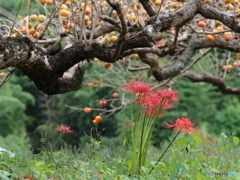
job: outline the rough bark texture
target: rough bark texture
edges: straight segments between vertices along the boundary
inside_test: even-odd
[[[150,66],[156,80],[161,81],[180,75],[182,70],[186,67],[192,57],[199,49],[211,47],[217,47],[229,50],[235,52],[240,52],[239,40],[235,40],[228,42],[224,41],[220,36],[213,41],[209,41],[204,38],[192,38],[187,47],[183,51],[179,57],[177,57],[173,66],[167,70],[163,71],[163,68],[159,67],[155,59],[148,56],[146,52],[154,52],[161,57],[172,52],[176,45],[169,45],[164,49],[158,49],[155,45],[156,39],[159,33],[167,30],[172,27],[180,28],[194,18],[198,13],[207,18],[219,20],[229,27],[233,32],[240,33],[240,26],[234,17],[210,7],[200,0],[191,0],[185,3],[183,7],[172,14],[160,14],[156,17],[157,14],[150,4],[148,0],[140,0],[140,2],[148,13],[150,17],[143,29],[137,32],[133,32],[126,35],[126,22],[122,19],[123,15],[117,4],[112,4],[112,7],[116,9],[121,15],[116,27],[122,27],[121,32],[121,37],[119,41],[110,46],[107,46],[95,40],[91,41],[77,42],[70,47],[59,52],[47,54],[40,48],[26,37],[13,38],[7,37],[0,39],[0,69],[11,67],[15,67],[19,68],[35,83],[37,87],[45,93],[50,95],[55,94],[64,93],[81,88],[84,75],[84,71],[89,61],[95,57],[103,61],[113,63],[132,52],[138,52],[142,61]],[[211,77],[194,75],[187,71],[184,75],[193,81],[204,81],[217,86],[224,93],[231,93],[240,94],[240,90],[236,88],[232,89],[224,84],[222,79]],[[105,33],[110,32],[115,28],[114,24],[105,25],[97,27],[93,33],[93,39]],[[90,36],[91,32],[86,31],[87,36]],[[146,50],[137,51],[142,48]]]

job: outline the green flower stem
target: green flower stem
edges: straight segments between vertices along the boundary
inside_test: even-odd
[[[180,129],[178,132],[170,143],[161,156],[157,161],[153,167],[151,169],[148,174],[152,174],[151,173],[154,169],[156,166],[160,161],[165,154],[168,150],[177,137],[180,133]]]
[[[55,143],[52,149],[54,150],[54,149],[56,145],[63,133],[61,133],[58,138],[55,142]]]
[[[146,157],[142,157],[143,149],[144,148],[143,145],[143,136],[144,138],[146,131],[145,133],[146,129],[144,129],[145,126],[145,122],[146,118],[144,117],[142,124],[141,122],[142,128],[141,135],[140,146],[139,151],[140,149],[139,158],[139,167],[140,169],[143,164],[142,163],[143,160],[141,159]]]

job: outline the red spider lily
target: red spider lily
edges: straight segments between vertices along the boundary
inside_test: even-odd
[[[174,101],[175,102],[179,101],[178,93],[167,89],[163,89],[157,92],[157,96],[164,102],[163,105],[163,109],[170,109],[174,107],[174,106],[172,105]]]
[[[58,128],[55,128],[56,130],[61,132],[64,133],[73,133],[74,131],[70,129],[70,127],[63,124]]]
[[[175,102],[179,100],[177,92],[172,91],[170,90],[164,89],[157,92],[158,93],[153,93],[149,94],[146,96],[141,98],[141,103],[147,106],[152,106],[150,107],[156,108],[160,107],[164,109],[169,109],[175,106],[172,106],[173,102]]]
[[[173,102],[178,101],[178,96],[176,92],[169,90],[164,90],[166,89],[162,90],[161,90],[156,93],[149,93],[147,96],[141,97],[140,102],[146,110],[146,114],[149,116],[156,116],[158,112],[159,113],[160,109],[169,109],[175,107],[171,104],[173,104]],[[162,114],[158,114],[161,115],[163,115]]]
[[[150,87],[144,83],[142,82],[137,82],[133,80],[131,82],[127,83],[127,84],[125,88],[127,90],[136,94],[138,93],[146,95],[150,93]]]
[[[174,91],[166,89],[161,89],[163,90],[159,90],[157,93],[158,96],[164,98],[168,98],[169,101],[178,101],[179,100],[178,95],[178,93]]]
[[[145,114],[143,114],[150,118],[155,118],[157,115],[159,117],[165,114],[163,111],[163,113],[159,113],[159,110],[157,109],[146,109],[145,112]]]
[[[166,126],[164,127],[169,128],[175,127],[174,128],[173,130],[180,130],[181,134],[183,132],[192,132],[197,130],[197,128],[193,128],[193,126],[197,123],[193,123],[187,118],[183,118],[181,119],[177,119],[175,123],[176,124],[166,124]]]

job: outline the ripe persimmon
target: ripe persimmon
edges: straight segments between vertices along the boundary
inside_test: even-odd
[[[113,35],[113,36],[110,37],[109,41],[112,42],[116,41],[118,38],[118,37]]]
[[[86,7],[85,14],[90,14],[91,12],[91,8],[90,7]]]
[[[63,9],[66,10],[68,9],[68,6],[65,4],[62,4],[60,8],[62,11]]]
[[[39,17],[35,14],[34,14],[30,16],[30,21],[36,21],[38,18]]]
[[[205,3],[209,3],[213,0],[205,0]]]
[[[233,66],[240,66],[240,61],[235,61],[233,64]]]
[[[39,15],[38,18],[39,23],[40,22],[44,22],[46,20],[46,16],[42,15]]]
[[[224,70],[230,70],[234,67],[231,65],[225,65],[221,68]]]
[[[23,26],[18,30],[22,33],[26,33],[27,32],[27,28]]]
[[[1,72],[0,73],[0,77],[4,77],[5,75],[5,73]]]
[[[33,35],[33,38],[37,38],[40,37],[40,33],[39,32],[35,32]]]
[[[104,100],[102,100],[98,103],[102,106],[103,106],[107,105],[107,101],[103,99]]]
[[[207,39],[210,41],[214,40],[214,36],[210,35],[207,35]]]
[[[98,124],[99,123],[95,118],[92,122],[95,124]]]
[[[85,107],[83,111],[86,113],[89,113],[93,110],[91,108],[87,107],[86,108]]]
[[[110,68],[112,64],[107,62],[102,65],[106,68]]]
[[[67,28],[71,29],[72,28],[74,27],[74,23],[67,23]]]
[[[113,93],[112,96],[113,97],[115,98],[119,97],[119,94],[117,93]]]
[[[86,86],[91,87],[95,85],[92,83],[88,83],[88,85]]]
[[[69,30],[65,28],[63,28],[62,32],[64,33],[68,33]]]
[[[198,26],[202,28],[204,28],[206,25],[207,24],[203,21],[199,21]]]
[[[47,0],[47,4],[51,5],[55,3],[54,2],[53,0]]]
[[[231,2],[231,0],[223,0],[223,2],[227,4]]]
[[[220,21],[216,21],[216,22],[217,25],[221,25],[224,24]]]
[[[231,10],[235,8],[234,7],[232,4],[227,4],[226,7],[227,10]]]
[[[233,39],[233,36],[231,32],[225,32],[224,35],[224,39],[227,41],[229,41]]]
[[[95,120],[98,122],[102,121],[102,117],[99,115],[95,117]]]
[[[240,9],[236,9],[238,10],[234,11],[238,14],[240,13]]]
[[[161,0],[155,0],[154,4],[156,5],[154,6],[160,6],[161,4]]]
[[[220,26],[215,29],[218,31],[223,31],[225,29],[221,26]]]

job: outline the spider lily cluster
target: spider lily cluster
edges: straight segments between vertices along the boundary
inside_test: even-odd
[[[136,94],[137,98],[136,102],[137,106],[137,112],[132,118],[133,124],[131,132],[130,144],[131,144],[132,157],[129,163],[129,173],[136,175],[140,175],[142,166],[144,166],[146,159],[147,153],[154,128],[158,117],[162,115],[164,110],[170,109],[174,107],[174,103],[179,101],[178,93],[174,91],[167,89],[162,89],[157,91],[153,91],[151,87],[142,82],[131,81],[126,85],[125,89],[135,94]],[[174,127],[174,130],[179,130],[178,134],[184,131],[189,132],[194,131],[193,125],[196,123],[192,123],[188,118],[177,119],[175,124],[164,124],[168,128]]]

